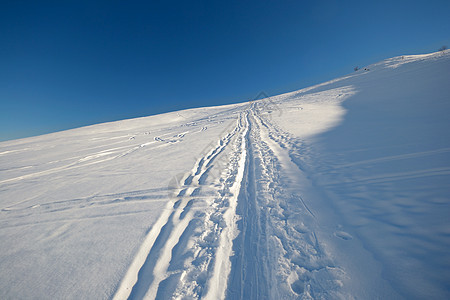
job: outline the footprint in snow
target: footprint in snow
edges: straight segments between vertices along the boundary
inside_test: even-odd
[[[348,233],[343,231],[342,231],[337,231],[333,234],[337,237],[344,240],[350,240],[354,238]]]

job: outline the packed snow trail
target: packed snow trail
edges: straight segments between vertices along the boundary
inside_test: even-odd
[[[234,242],[233,268],[230,275],[227,299],[266,299],[308,297],[321,298],[338,298],[342,296],[339,289],[344,272],[333,264],[331,260],[324,252],[315,232],[317,221],[303,200],[301,195],[307,185],[299,181],[306,180],[297,166],[291,162],[287,151],[268,136],[278,133],[260,116],[260,111],[264,109],[264,103],[259,102],[253,105],[249,116],[248,155],[246,170],[238,205],[238,214],[242,219],[238,222],[240,234]]]

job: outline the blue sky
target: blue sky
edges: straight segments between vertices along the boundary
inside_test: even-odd
[[[0,2],[0,140],[14,139],[104,122],[156,114],[181,109],[241,102],[252,99],[261,91],[273,95],[294,90],[350,73],[356,65],[363,66],[392,56],[433,52],[443,45],[450,46],[450,1],[395,1],[135,1],[18,1]]]

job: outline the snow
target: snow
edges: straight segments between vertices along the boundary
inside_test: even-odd
[[[450,208],[449,193],[450,171],[450,85],[450,51],[421,55],[406,55],[385,60],[343,77],[301,90],[248,103],[187,110],[142,118],[102,124],[46,135],[0,143],[0,299],[168,299],[377,299],[439,299],[450,298]]]

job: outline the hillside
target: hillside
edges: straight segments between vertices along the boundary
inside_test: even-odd
[[[46,135],[0,143],[0,299],[168,299],[441,299],[450,298],[450,117],[450,56],[448,52],[394,57],[366,67],[338,79],[294,92],[241,104],[193,109],[136,119],[101,124]]]

